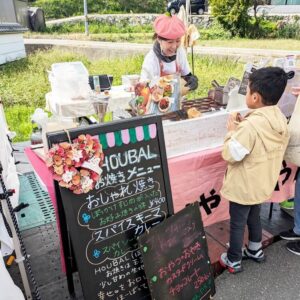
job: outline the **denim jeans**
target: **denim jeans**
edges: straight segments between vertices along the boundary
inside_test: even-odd
[[[294,207],[294,232],[298,235],[300,235],[300,168],[298,168],[298,172],[296,180],[295,188]]]
[[[245,228],[246,224],[248,225],[249,237],[249,241],[258,243],[262,241],[262,230],[260,218],[260,210],[261,206],[260,204],[254,205],[243,205],[232,202],[231,201],[229,205],[230,219],[230,243],[229,248],[227,254],[228,259],[232,262],[240,261],[242,258],[242,251],[244,236]]]

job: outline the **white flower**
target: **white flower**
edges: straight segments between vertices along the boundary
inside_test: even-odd
[[[68,183],[72,180],[73,174],[73,172],[71,171],[66,171],[62,176],[63,181],[67,183]]]
[[[82,150],[77,150],[73,149],[72,154],[73,152],[73,159],[75,162],[79,162],[82,157],[83,157],[82,154]]]
[[[100,175],[102,174],[102,170],[99,166],[100,160],[100,158],[97,158],[93,157],[87,161],[85,161],[82,165],[82,167],[86,168],[93,171],[98,174]]]
[[[83,176],[81,179],[81,185],[83,190],[88,189],[92,186],[93,182],[93,180],[88,176]]]
[[[59,149],[59,145],[58,144],[54,144],[52,148],[54,150],[52,151],[57,151]]]

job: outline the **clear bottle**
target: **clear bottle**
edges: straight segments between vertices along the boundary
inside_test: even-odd
[[[39,144],[43,143],[42,136],[42,129],[38,124],[33,121],[32,122],[32,133],[30,139],[32,145]]]

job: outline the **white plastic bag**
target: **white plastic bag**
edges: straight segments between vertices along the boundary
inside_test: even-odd
[[[294,164],[298,166],[300,166],[300,95],[298,98],[288,126],[288,129],[290,134],[290,138],[285,154],[284,158],[285,160]]]
[[[52,65],[52,69],[49,75],[49,80],[51,84],[52,91],[52,95],[54,99],[59,99],[60,103],[67,103],[73,100],[80,100],[87,99],[91,92],[91,88],[88,81],[88,72],[84,65],[80,62],[67,62],[63,63],[57,63]]]
[[[280,99],[278,103],[278,106],[286,117],[290,117],[292,114],[296,103],[296,99],[297,99],[293,93],[292,92],[292,88],[300,85],[300,68],[285,68],[285,72],[294,71],[295,73],[293,78],[288,80],[285,90]]]

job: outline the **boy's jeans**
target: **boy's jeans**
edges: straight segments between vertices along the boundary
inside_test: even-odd
[[[300,235],[300,166],[298,169],[298,172],[296,180],[295,188],[294,207],[294,232],[298,235]]]
[[[229,206],[230,218],[230,246],[227,253],[227,256],[230,261],[233,262],[241,261],[242,257],[242,252],[243,242],[246,223],[248,225],[249,237],[249,241],[258,243],[262,241],[262,230],[260,218],[260,210],[261,206],[260,204],[254,205],[242,205],[234,202],[230,202]]]

